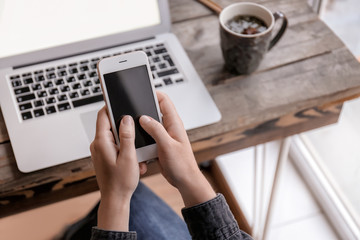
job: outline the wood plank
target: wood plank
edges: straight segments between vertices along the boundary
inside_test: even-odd
[[[4,120],[1,109],[0,107],[0,144],[4,142],[9,141],[9,138],[8,134]]]
[[[189,20],[189,19],[193,19],[211,15],[215,15],[215,13],[195,0],[172,0],[169,2],[169,6],[171,14],[171,19],[173,23],[176,23]],[[261,4],[267,7],[273,11],[278,11],[289,12],[287,6],[301,3],[307,9],[312,10],[309,8],[306,0],[253,0],[250,2]],[[233,3],[242,2],[248,2],[248,0],[212,0],[216,3],[223,8]],[[289,9],[296,9],[300,14],[303,8],[296,8],[292,7]]]

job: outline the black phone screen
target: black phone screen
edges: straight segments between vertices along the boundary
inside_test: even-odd
[[[110,73],[104,74],[104,79],[107,90],[114,119],[118,135],[119,133],[119,127],[122,117],[126,115],[129,115],[133,117],[135,124],[135,147],[138,148],[153,144],[155,143],[154,139],[140,126],[139,119],[141,115],[147,115],[159,121],[158,113],[156,107],[155,101],[153,96],[152,89],[146,65],[136,67]]]

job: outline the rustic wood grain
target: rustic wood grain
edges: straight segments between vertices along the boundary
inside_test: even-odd
[[[262,0],[254,1],[265,5],[273,11],[280,10],[286,14],[289,20],[289,27],[283,38],[266,56],[258,70],[253,75],[243,76],[236,76],[224,70],[219,42],[217,17],[209,10],[196,1],[190,0],[170,0],[173,24],[173,30],[183,45],[222,114],[222,120],[218,123],[189,131],[188,133],[198,163],[213,159],[222,154],[309,130],[336,122],[340,114],[342,102],[360,95],[360,65],[343,44],[325,24],[320,21],[307,5],[305,0]],[[0,113],[0,217],[89,192],[97,189],[93,167],[89,158],[75,161],[32,173],[24,174],[18,171],[2,115]],[[159,171],[156,163],[149,165],[149,175]],[[222,7],[238,1],[215,1]]]
[[[0,109],[0,144],[4,142],[9,140],[9,138],[6,127],[2,113],[1,108]]]

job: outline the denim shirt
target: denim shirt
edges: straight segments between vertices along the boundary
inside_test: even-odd
[[[220,240],[252,240],[251,236],[240,230],[238,225],[226,202],[225,198],[222,194],[218,194],[215,198],[203,203],[187,208],[182,209],[182,214],[187,225],[192,238],[196,240],[199,239],[203,240],[207,239]],[[94,227],[92,230],[92,235],[91,240],[130,240],[137,239],[136,232],[121,232],[104,230]]]

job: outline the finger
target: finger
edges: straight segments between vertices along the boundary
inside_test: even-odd
[[[153,137],[155,141],[159,144],[163,144],[167,142],[171,139],[164,127],[157,121],[150,117],[144,115],[142,116],[141,116],[139,120],[140,124],[145,131],[152,137]]]
[[[147,171],[147,164],[143,162],[141,163],[139,163],[140,175],[142,175],[146,173]]]
[[[169,97],[164,93],[158,91],[157,94],[160,110],[163,115],[163,123],[165,128],[173,138],[177,139],[178,137],[182,138],[187,137],[186,132],[184,128],[183,123],[178,114],[175,107]]]
[[[136,159],[135,142],[135,130],[133,118],[127,115],[122,118],[119,129],[120,149],[119,147],[120,154],[118,155],[120,156],[134,157],[134,155]]]
[[[111,126],[110,121],[107,114],[105,105],[104,107],[103,106],[99,111],[97,116],[96,129],[96,135],[98,135],[100,134],[108,131],[111,130]]]

